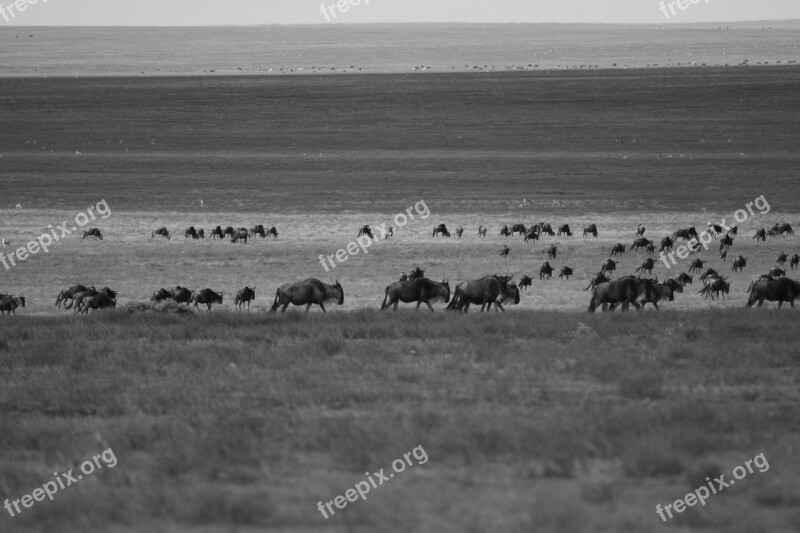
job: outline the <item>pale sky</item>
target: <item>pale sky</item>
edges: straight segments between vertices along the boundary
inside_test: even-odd
[[[412,22],[531,22],[670,23],[715,22],[757,20],[800,19],[800,0],[699,0],[668,18],[659,10],[660,0],[370,0],[361,0],[360,5],[352,6],[344,13],[338,12],[335,23]],[[219,25],[306,24],[328,24],[320,11],[323,0],[0,0],[0,5],[7,7],[15,1],[25,6],[24,12],[17,13],[7,21],[0,15],[0,26],[74,25],[101,26],[114,25],[150,26]],[[324,4],[333,5],[337,0],[324,0]]]

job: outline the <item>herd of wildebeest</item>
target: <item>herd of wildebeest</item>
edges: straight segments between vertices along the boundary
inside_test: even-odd
[[[628,247],[622,243],[614,245],[585,290],[592,290],[588,311],[615,309],[618,305],[625,312],[632,304],[638,311],[650,302],[657,310],[659,301],[674,301],[674,292],[682,293],[686,286],[693,283],[692,273],[697,273],[702,284],[699,293],[713,300],[730,292],[730,282],[713,268],[704,268],[704,261],[696,257],[691,261],[689,269],[670,279],[644,278],[642,274],[652,275],[655,262],[652,256],[656,251],[655,243],[644,236],[646,228],[639,224],[632,244]],[[481,311],[494,309],[505,311],[503,304],[519,304],[521,290],[532,286],[533,277],[522,275],[517,285],[512,276],[490,275],[456,284],[452,299],[448,279],[437,282],[427,278],[422,268],[414,267],[408,275],[403,271],[399,280],[386,287],[381,310],[392,308],[396,311],[399,303],[415,303],[418,310],[423,303],[433,312],[432,303],[443,300],[450,311],[468,312],[470,305],[481,305]],[[800,294],[800,282],[787,278],[784,268],[787,261],[793,271],[800,265],[800,254],[779,253],[777,266],[750,282],[747,306],[762,305],[764,300],[791,304]],[[307,313],[312,305],[318,305],[325,313],[325,302],[344,303],[344,290],[338,280],[332,286],[312,277],[302,282],[286,284],[277,289],[270,312],[280,309],[284,312],[290,304],[298,306],[305,305]],[[54,305],[80,313],[116,307],[117,292],[107,287],[98,290],[94,286],[76,285],[60,291]],[[173,301],[179,304],[193,305],[197,310],[202,303],[209,311],[214,303],[223,304],[223,293],[211,289],[193,290],[179,285],[172,289],[161,288],[151,295],[151,302]],[[527,227],[520,223],[503,226],[499,234],[504,237],[523,236],[525,242],[535,242],[543,236],[573,236],[568,224],[560,225],[556,233],[548,222]],[[252,228],[214,227],[210,237],[246,243],[248,238],[278,236],[277,228],[257,225]],[[671,251],[678,240],[687,241],[688,252],[696,254],[701,250],[700,238],[694,226],[678,230],[660,240],[659,254]],[[612,259],[633,250],[650,253],[632,275],[610,279],[618,263]],[[735,225],[723,234],[722,227],[709,223],[705,231],[719,242],[719,255],[724,262],[739,232]],[[769,237],[783,237],[795,234],[788,223],[776,223],[770,230],[760,228],[751,239],[763,242]],[[6,315],[25,305],[25,296],[0,295],[0,313]],[[558,246],[551,243],[547,249],[548,260],[539,265],[539,280],[550,280],[554,269],[548,261],[558,256]],[[255,287],[246,287],[235,293],[234,304],[240,310],[255,300]],[[185,238],[205,239],[205,230],[191,227],[184,230]],[[743,271],[749,258],[740,255],[732,261],[732,271]],[[452,236],[444,223],[433,228],[432,236]],[[153,230],[151,237],[172,238],[166,226]],[[591,224],[583,228],[583,236],[598,237],[597,225]],[[575,271],[565,264],[558,272],[559,279],[568,279]],[[358,235],[374,239],[370,225],[360,227]],[[92,228],[83,235],[103,239],[99,229]],[[478,237],[486,238],[487,228],[479,225]],[[456,238],[462,238],[464,229],[460,225],[454,232]],[[499,254],[506,258],[511,250],[506,244]],[[393,233],[390,229],[384,238],[390,238]]]

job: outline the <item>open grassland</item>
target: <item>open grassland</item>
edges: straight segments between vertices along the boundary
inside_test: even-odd
[[[599,315],[525,311],[491,316],[414,313],[391,315],[366,310],[321,316],[212,313],[199,316],[119,310],[88,318],[18,317],[4,321],[0,336],[0,432],[2,496],[16,498],[101,450],[112,447],[119,462],[13,518],[0,515],[2,531],[247,531],[482,532],[486,531],[643,532],[663,530],[654,506],[671,502],[698,487],[760,453],[768,459],[769,471],[754,473],[673,520],[672,529],[752,533],[795,531],[800,527],[798,381],[795,313],[740,310]],[[430,460],[408,469],[325,522],[315,505],[319,500],[328,501],[419,444]]]

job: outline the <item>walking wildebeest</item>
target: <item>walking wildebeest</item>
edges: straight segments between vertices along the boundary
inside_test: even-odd
[[[250,307],[250,302],[255,299],[255,293],[256,287],[250,288],[246,286],[243,290],[238,291],[234,299],[234,304],[237,309],[241,310],[244,306],[245,302],[246,303],[249,311]]]
[[[224,237],[229,237],[232,239],[236,231],[232,226],[229,226],[224,229],[223,234]]]
[[[646,229],[643,225],[639,224],[637,227],[636,234],[637,237],[643,237],[644,233],[645,233]]]
[[[151,239],[158,235],[166,238],[170,241],[171,237],[166,227],[162,227],[154,230],[153,231],[151,235]]]
[[[88,237],[92,237],[96,239],[103,240],[103,236],[102,234],[98,228],[92,228],[86,231],[85,231],[83,235],[83,239],[86,239],[88,235]]]
[[[547,254],[548,258],[557,259],[558,249],[557,245],[553,244],[552,244],[548,247],[547,252]]]
[[[456,238],[460,239],[461,237],[462,239],[463,232],[463,228],[460,226],[458,226],[455,232]]]
[[[641,309],[639,305],[636,301],[646,288],[646,284],[641,280],[631,276],[621,278],[594,286],[588,310],[590,312],[594,312],[600,304],[605,312],[609,304],[621,304],[621,308],[623,312],[628,311],[630,303],[637,309]]]
[[[326,312],[324,302],[329,301],[333,301],[338,305],[343,305],[344,301],[344,294],[343,289],[337,279],[334,285],[326,284],[315,278],[311,278],[301,282],[292,284],[288,283],[283,285],[277,289],[275,298],[272,306],[269,312],[274,312],[282,305],[282,312],[286,311],[290,303],[297,306],[306,305],[306,313],[308,313],[311,306],[315,304],[320,306],[323,312]]]
[[[729,249],[733,244],[733,237],[730,235],[725,234],[720,241],[720,250],[725,249]]]
[[[362,226],[359,230],[357,237],[364,235],[368,236],[369,238],[374,240],[374,236],[370,226],[369,224]]]
[[[448,281],[444,280],[440,283],[435,282],[427,278],[422,278],[405,282],[395,282],[385,288],[385,297],[381,307],[382,312],[392,306],[396,312],[400,301],[406,303],[417,302],[416,310],[418,310],[421,304],[425,303],[432,313],[434,310],[430,303],[431,300],[443,299],[446,304],[450,301],[450,289]]]
[[[719,273],[714,269],[713,268],[709,268],[701,274],[700,277],[701,282],[705,283],[706,279],[716,277],[720,277]]]
[[[613,246],[612,251],[611,249],[610,257],[618,256],[624,254],[625,254],[626,250],[625,249],[625,245],[621,243],[617,243],[617,244]]]
[[[593,223],[583,228],[583,237],[586,237],[587,234],[592,234],[595,239],[598,235],[597,225]]]
[[[607,273],[605,272],[612,273],[616,268],[618,263],[610,259],[608,259],[603,263],[601,265],[600,273]]]
[[[734,272],[738,270],[738,271],[742,271],[745,266],[746,268],[747,259],[749,258],[746,258],[740,255],[734,260],[732,269]]]
[[[558,229],[557,236],[562,236],[560,235],[565,234],[568,236],[573,236],[573,233],[572,233],[568,224],[562,224],[564,225],[560,225]]]
[[[790,266],[792,270],[796,269],[800,263],[800,256],[796,252],[790,259]]]
[[[116,302],[117,292],[107,287],[105,287],[98,291],[93,287],[82,292],[80,292],[74,295],[74,306],[75,310],[74,313],[80,313],[83,309],[85,303],[88,299],[98,295],[104,295]]]
[[[776,261],[778,265],[783,266],[784,266],[786,261],[787,261],[787,256],[785,252],[781,252],[778,257]]]
[[[570,276],[574,275],[574,269],[568,266],[563,266],[560,270],[558,276],[561,281],[565,277],[566,277],[568,281]]]
[[[648,246],[654,244],[649,239],[642,237],[635,239],[629,250],[634,250],[638,251],[643,248],[647,248]]]
[[[511,235],[510,232],[510,231],[507,225],[504,225],[500,232],[500,236],[508,237]]]
[[[530,276],[524,275],[521,279],[519,284],[519,288],[527,290],[527,286],[528,287],[532,286],[532,282],[533,280]]]
[[[752,283],[748,291],[749,295],[747,307],[751,307],[758,300],[758,307],[762,306],[765,299],[768,301],[777,301],[779,309],[783,302],[789,302],[792,307],[794,307],[794,300],[800,296],[800,283],[789,278],[783,277],[776,280],[759,280]]]
[[[721,258],[723,262],[726,262],[727,255],[728,251],[727,247],[726,249],[724,249],[720,250],[719,255],[720,253],[720,260]]]
[[[437,225],[433,229],[432,236],[437,237],[440,233],[444,236],[446,237],[450,237],[451,236],[444,223]]]
[[[685,241],[693,238],[699,240],[699,234],[698,236],[695,226],[690,227],[685,229],[679,229],[674,232],[671,238],[673,242],[680,238]]]
[[[169,300],[173,299],[172,293],[164,288],[159,289],[159,290],[152,293],[150,300],[158,302],[159,301]]]
[[[703,261],[699,259],[694,259],[690,264],[688,271],[690,273],[694,273],[699,272],[703,269],[704,263]]]
[[[211,238],[214,239],[224,239],[224,234],[222,228],[218,225],[212,230],[211,234]]]
[[[26,301],[24,296],[15,297],[6,295],[8,297],[0,301],[0,315],[5,315],[16,314],[15,311],[18,307],[24,307]]]
[[[756,231],[756,232],[752,239],[752,240],[756,240],[758,243],[759,239],[762,242],[766,240],[766,231],[763,227]]]
[[[501,310],[504,311],[499,298],[506,295],[509,290],[509,284],[506,278],[499,279],[498,276],[486,276],[477,280],[465,281],[458,284],[455,289],[453,297],[449,305],[447,306],[447,310],[464,312],[467,314],[470,304],[481,305],[481,313],[485,307],[487,311],[491,310],[492,303]],[[516,290],[515,304],[519,304],[519,291]]]
[[[245,229],[239,229],[232,235],[231,242],[235,243],[243,239],[243,244],[247,244],[249,232]]]
[[[656,310],[661,310],[658,306],[658,302],[663,300],[674,301],[674,292],[683,292],[683,285],[678,281],[671,279],[658,284],[657,280],[645,279],[640,280],[645,287],[642,293],[641,298],[638,302],[641,306],[642,311],[645,308],[647,303],[652,303]],[[608,307],[613,311],[617,304],[612,304]]]
[[[487,228],[481,225],[480,225],[478,229],[478,235],[485,238],[487,230]]]
[[[500,252],[500,256],[503,257],[508,257],[510,250],[510,248],[506,245],[504,245],[504,250],[503,248]]]
[[[610,281],[610,277],[605,276],[604,272],[600,272],[594,276],[590,281],[589,285],[584,289],[585,291],[593,288],[603,283]]]
[[[783,269],[776,267],[772,267],[768,273],[768,277],[776,279],[782,277],[786,275],[786,271]]]
[[[730,283],[722,277],[710,277],[705,280],[705,287],[699,291],[698,294],[704,294],[705,299],[709,297],[713,300],[721,294],[724,301],[725,299],[725,294],[729,293],[730,287]]]
[[[692,276],[686,273],[682,273],[676,278],[681,284],[685,285],[688,284],[692,284],[693,280]]]
[[[192,293],[191,300],[195,308],[199,310],[199,304],[203,304],[207,305],[207,310],[210,311],[213,303],[223,304],[223,293],[214,291],[210,288],[206,288]]]
[[[674,242],[670,236],[667,236],[661,239],[661,246],[659,250],[659,252],[661,252],[667,250],[671,250],[673,247]]]
[[[179,304],[183,303],[190,304],[192,299],[193,291],[185,287],[179,285],[171,291],[172,297]]]
[[[644,273],[646,272],[652,275],[652,270],[654,266],[654,262],[653,258],[647,258],[642,261],[641,266],[636,269],[635,272],[640,272]]]
[[[87,290],[87,287],[83,285],[76,285],[61,291],[59,294],[55,303],[56,307],[60,308],[62,302],[64,303],[65,309],[71,308],[73,301],[74,295]],[[70,300],[71,302],[67,304],[66,300]]]
[[[87,314],[91,308],[93,314],[97,309],[111,308],[115,308],[117,303],[115,299],[103,293],[91,296],[88,296],[83,300],[81,309],[84,314]]]
[[[545,278],[550,279],[552,275],[553,269],[547,260],[541,264],[539,272],[540,280],[544,280]]]

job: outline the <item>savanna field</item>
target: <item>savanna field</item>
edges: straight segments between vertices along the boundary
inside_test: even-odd
[[[0,267],[0,292],[25,295],[28,304],[0,322],[0,502],[21,497],[90,457],[112,447],[118,462],[12,517],[0,507],[0,532],[449,531],[649,532],[658,531],[792,532],[800,529],[797,309],[745,309],[749,281],[772,268],[779,252],[800,253],[798,236],[752,241],[755,230],[785,221],[800,229],[797,176],[800,70],[789,67],[538,72],[191,78],[0,78],[0,235],[15,248],[104,199],[112,213],[85,226],[103,230],[102,242],[71,236],[8,270]],[[679,228],[727,220],[762,194],[770,206],[743,221],[726,263],[719,259],[716,240],[698,256],[733,282],[725,301],[703,300],[698,279],[659,311],[588,314],[588,283],[618,241],[630,247],[638,223],[655,242]],[[379,312],[385,286],[418,264],[433,280],[455,283],[493,273],[534,276],[533,286],[505,313],[465,315],[424,311]],[[312,277],[344,286],[345,305],[268,314],[278,286]],[[770,464],[664,524],[655,507],[668,504],[762,452]],[[316,508],[421,444],[429,456],[326,520]],[[78,283],[119,290],[118,310],[77,317],[54,306],[58,291]],[[223,305],[199,312],[147,304],[151,292],[180,285],[223,291]],[[276,225],[280,238],[239,244],[183,239],[185,227]],[[394,225],[395,235],[326,272],[318,261],[353,242],[361,225]],[[569,223],[575,235],[529,243],[497,235],[504,223]],[[537,279],[549,243],[560,247],[553,267],[573,266],[571,280]],[[257,289],[251,312],[234,311],[233,295],[246,284]],[[392,218],[422,200],[430,213],[400,227]],[[627,251],[616,274],[632,274],[647,254]],[[461,240],[430,237],[439,223],[465,229]],[[661,280],[688,270],[687,258],[669,270],[658,260],[653,273]],[[744,273],[731,273],[732,258],[749,257]],[[172,240],[150,237],[160,225],[170,228]],[[588,223],[598,224],[599,238],[580,236]]]

